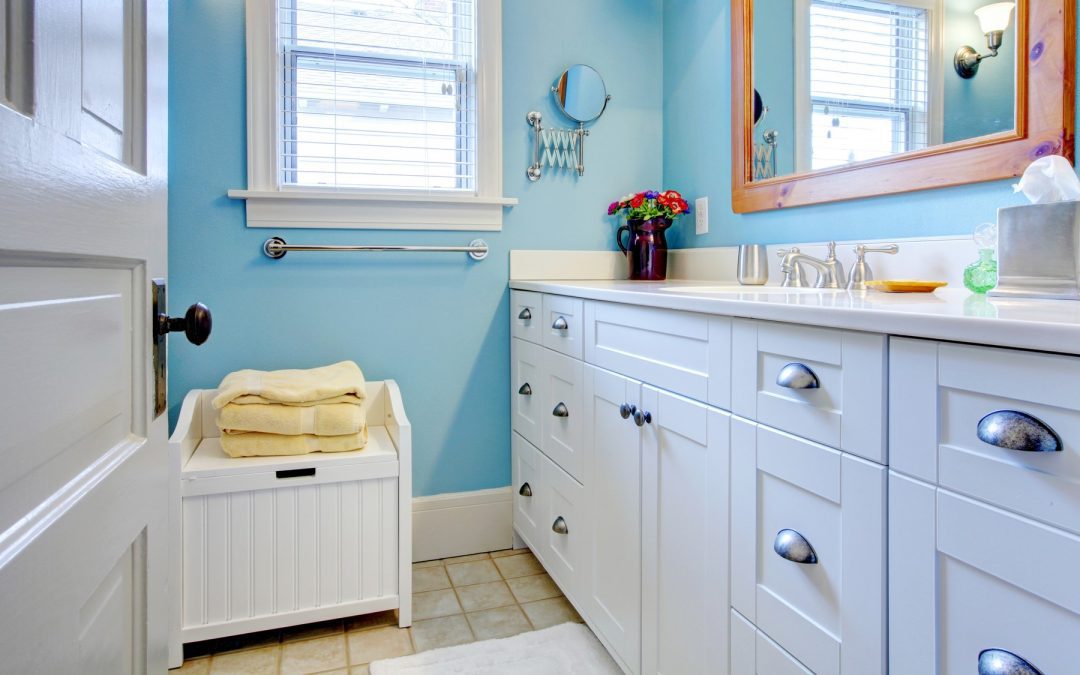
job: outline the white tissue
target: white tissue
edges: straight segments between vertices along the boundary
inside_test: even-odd
[[[1072,166],[1064,157],[1057,155],[1050,155],[1036,160],[1029,165],[1018,183],[1014,185],[1014,192],[1022,192],[1032,203],[1037,204],[1074,200],[1080,200],[1080,182]]]

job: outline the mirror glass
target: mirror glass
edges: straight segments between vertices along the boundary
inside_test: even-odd
[[[564,71],[555,81],[552,86],[552,91],[557,104],[565,115],[576,122],[585,123],[595,120],[603,113],[608,99],[604,82],[599,73],[589,65],[577,64]]]
[[[753,172],[753,180],[811,172],[1013,130],[1016,112],[1016,6],[1013,2],[996,3],[985,0],[753,0]]]

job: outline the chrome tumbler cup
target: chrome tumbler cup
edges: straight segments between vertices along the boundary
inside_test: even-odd
[[[767,251],[765,245],[757,244],[745,244],[738,247],[738,258],[737,277],[740,285],[763,285],[767,283],[768,277]]]

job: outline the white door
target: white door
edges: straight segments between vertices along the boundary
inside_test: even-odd
[[[642,412],[645,416],[642,470],[642,672],[666,675],[722,674],[728,673],[729,480],[730,416],[724,411],[645,385],[642,396]]]
[[[166,273],[167,7],[166,0],[7,0],[0,5],[0,160],[0,450],[0,671],[15,673],[160,673],[166,669],[168,610],[167,547],[166,416],[155,416],[150,280]]]
[[[588,613],[598,631],[615,652],[630,673],[640,673],[641,560],[641,427],[637,426],[633,413],[639,411],[641,386],[638,382],[586,364],[584,389],[585,413],[585,484],[590,506],[589,537],[590,576],[583,590]]]

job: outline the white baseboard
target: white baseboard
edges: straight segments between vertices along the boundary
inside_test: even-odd
[[[417,562],[505,549],[513,547],[513,495],[509,487],[413,498],[413,561]]]

